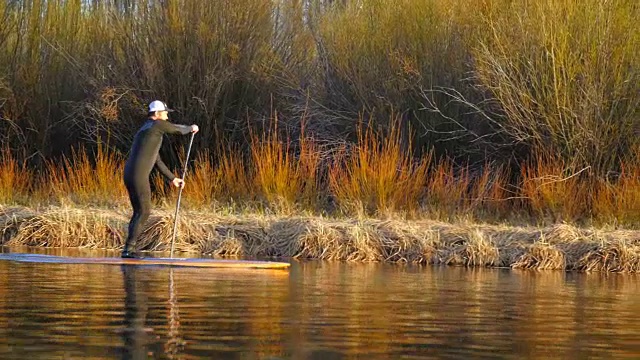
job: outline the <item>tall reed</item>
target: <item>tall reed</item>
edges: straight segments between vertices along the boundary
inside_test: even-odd
[[[510,179],[511,175],[509,169],[504,166],[486,163],[482,168],[482,171],[476,175],[469,191],[470,196],[467,207],[467,211],[471,212],[479,219],[487,221],[487,220],[506,219],[514,212],[518,212],[522,210],[514,199],[516,191],[510,187]]]

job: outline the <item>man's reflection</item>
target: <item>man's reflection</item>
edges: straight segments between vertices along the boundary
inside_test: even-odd
[[[123,274],[125,294],[125,309],[124,328],[122,333],[124,344],[122,359],[144,359],[149,357],[149,352],[147,348],[148,338],[148,332],[145,328],[145,324],[148,311],[147,280],[142,278],[144,273],[138,266],[122,265],[121,268]]]
[[[141,267],[122,264],[121,269],[123,274],[125,294],[125,308],[124,329],[122,333],[124,346],[122,359],[146,359],[163,353],[169,359],[178,358],[185,345],[180,333],[180,317],[179,319],[177,292],[173,277],[173,269],[169,269],[168,320],[169,329],[168,338],[164,345],[156,339],[151,339],[151,333],[153,329],[146,327],[149,305],[148,297],[150,284],[149,271]]]

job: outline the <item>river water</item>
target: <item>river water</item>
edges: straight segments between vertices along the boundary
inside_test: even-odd
[[[478,358],[533,359],[640,358],[640,278],[635,275],[521,271],[505,269],[471,269],[448,267],[318,262],[293,262],[290,270],[239,270],[64,264],[43,264],[0,261],[0,359],[134,359],[157,358],[182,359],[442,359]],[[72,255],[101,256],[105,254],[85,251]]]

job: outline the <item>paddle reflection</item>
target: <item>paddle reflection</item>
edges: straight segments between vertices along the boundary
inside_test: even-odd
[[[178,308],[178,301],[175,283],[174,282],[174,278],[173,269],[170,269],[169,274],[169,328],[168,339],[164,346],[165,354],[171,359],[177,358],[177,356],[184,348],[185,342],[179,330],[180,324],[180,318]]]

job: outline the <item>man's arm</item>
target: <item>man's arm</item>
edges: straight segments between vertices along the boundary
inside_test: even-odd
[[[164,162],[162,160],[159,154],[158,155],[156,159],[156,165],[160,171],[169,181],[173,181],[176,177],[168,168]]]
[[[184,135],[188,134],[192,132],[192,126],[176,124],[172,123],[168,121],[159,121],[158,120],[157,125],[161,130],[164,133],[175,134],[179,134],[177,133]]]

